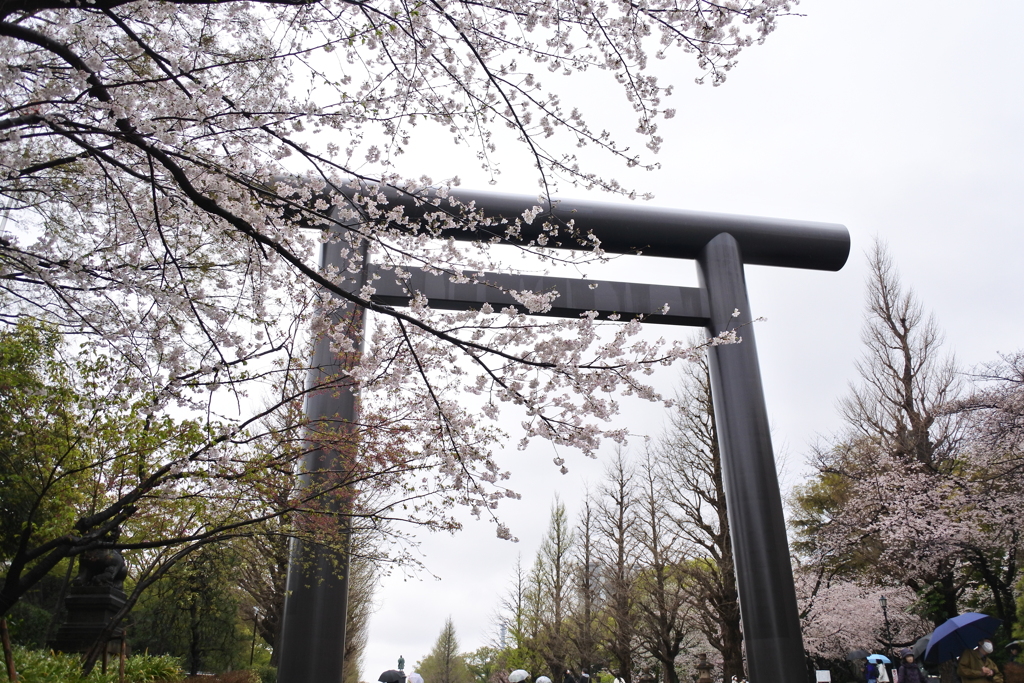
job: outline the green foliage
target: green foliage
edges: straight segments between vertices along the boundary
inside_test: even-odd
[[[843,515],[846,507],[852,504],[852,485],[850,479],[833,472],[825,471],[812,476],[805,484],[794,487],[791,503],[792,517],[789,524],[797,534],[793,547],[794,551],[808,557],[824,556],[829,564],[829,575],[845,577],[863,576],[876,566],[882,551],[882,545],[874,538],[859,538],[857,542],[846,546],[842,552],[819,553],[819,545],[825,536],[824,532],[835,517]],[[850,458],[847,451],[836,448],[833,456],[837,458]]]
[[[1018,614],[1024,614],[1024,574],[1018,580],[1016,588],[1016,601]],[[1011,635],[1014,640],[1024,640],[1024,620],[1018,620]]]
[[[53,616],[51,611],[25,600],[21,600],[7,615],[12,642],[29,647],[45,647],[47,635]]]
[[[113,661],[106,674],[102,674],[98,667],[87,677],[81,677],[81,659],[76,655],[40,650],[32,650],[17,646],[14,649],[14,660],[20,683],[118,683],[117,659]],[[176,658],[165,656],[153,656],[142,654],[128,657],[125,663],[125,683],[176,683],[184,679],[180,663]]]
[[[254,670],[259,677],[260,683],[277,683],[277,668],[267,664],[256,667]]]
[[[58,535],[71,527],[83,499],[87,477],[84,472],[85,458],[78,436],[81,425],[76,413],[77,400],[66,364],[60,360],[61,337],[53,330],[22,321],[13,329],[0,332],[0,559],[9,560],[17,553],[24,531],[39,536]]]
[[[464,658],[459,652],[459,646],[453,623],[449,617],[442,629],[434,646],[430,653],[416,664],[416,671],[421,674],[427,683],[474,683],[474,676],[471,672]]]
[[[241,597],[235,570],[240,559],[230,546],[213,545],[205,547],[173,567],[167,575],[146,590],[134,611],[136,621],[132,639],[135,647],[176,656],[182,660],[187,671],[230,671],[248,664],[252,640],[251,621],[244,623],[240,606]]]
[[[156,683],[180,681],[183,677],[181,663],[177,658],[165,655],[154,655],[142,654],[126,658],[125,677],[129,683]],[[116,680],[116,671],[113,679]]]
[[[21,319],[16,326],[0,331],[0,558],[5,570],[3,612],[48,575],[68,566],[62,560],[73,547],[53,544],[49,553],[37,550],[58,538],[77,539],[94,530],[90,524],[81,520],[117,501],[121,495],[137,486],[160,465],[189,453],[207,438],[199,422],[152,417],[152,395],[130,388],[111,359],[86,347],[69,347],[55,330],[30,319]],[[132,513],[121,528],[122,543],[166,532],[167,520],[182,514],[175,506],[186,507],[169,497],[151,496],[128,512]],[[27,609],[16,617],[27,624],[40,620]],[[34,637],[24,636],[23,642],[38,642]],[[35,604],[52,611],[53,604]],[[185,513],[195,514],[195,505]]]
[[[482,646],[476,650],[462,655],[468,669],[477,683],[488,683],[492,675],[499,667],[499,656],[501,653],[495,648],[487,646]]]
[[[30,648],[45,649],[47,645],[47,638],[55,633],[60,624],[59,620],[63,615],[63,609],[58,610],[59,603],[67,574],[68,561],[59,564],[53,572],[45,576],[16,603],[6,615],[12,642]],[[54,612],[59,612],[55,620]]]
[[[544,665],[544,661],[540,653],[527,645],[521,647],[506,649],[501,655],[499,668],[509,670],[523,669],[529,671],[543,671]]]

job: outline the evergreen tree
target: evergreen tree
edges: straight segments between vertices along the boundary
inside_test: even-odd
[[[459,653],[459,645],[455,629],[450,616],[446,621],[430,653],[416,664],[416,671],[423,676],[425,683],[473,683],[474,677],[467,664],[464,657]]]
[[[539,610],[542,616],[542,625],[538,635],[537,648],[544,659],[552,679],[556,683],[562,681],[570,660],[570,617],[572,605],[572,555],[574,548],[574,535],[567,516],[564,504],[556,498],[552,508],[548,531],[537,557],[535,569],[539,591]]]

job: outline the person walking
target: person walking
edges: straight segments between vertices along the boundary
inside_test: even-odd
[[[915,657],[912,650],[908,648],[901,651],[901,663],[897,671],[897,679],[899,683],[927,683],[927,679],[925,674],[922,670],[919,663],[915,661]]]
[[[869,660],[865,662],[864,672],[867,683],[878,683],[879,675],[879,665]]]
[[[1013,641],[1006,646],[1010,656],[1003,666],[1004,683],[1024,683],[1024,665],[1021,661],[1022,644],[1021,641]]]
[[[888,665],[886,665],[883,661],[879,660],[877,663],[878,673],[878,677],[877,679],[878,683],[890,683],[891,679]]]
[[[1004,679],[997,666],[990,656],[994,649],[991,640],[985,639],[980,640],[977,647],[965,650],[958,662],[957,673],[963,683],[1005,683]]]

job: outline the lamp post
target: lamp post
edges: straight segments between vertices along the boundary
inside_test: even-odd
[[[885,644],[887,651],[887,656],[892,648],[892,644],[890,623],[887,611],[887,599],[884,594],[879,597],[880,606],[883,612],[885,628],[885,635],[886,639]]]
[[[253,610],[253,636],[251,648],[249,665],[252,667],[254,659],[255,647],[258,629],[258,610],[254,605]]]
[[[707,660],[707,655],[703,653],[698,655],[699,659],[697,666],[698,675],[696,679],[696,683],[712,683],[713,679],[711,675],[714,666]]]

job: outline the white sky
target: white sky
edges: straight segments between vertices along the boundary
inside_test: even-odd
[[[746,268],[753,315],[769,318],[755,329],[776,450],[787,454],[786,485],[799,481],[809,442],[839,427],[834,404],[854,377],[863,307],[864,253],[875,234],[886,239],[903,275],[947,333],[947,345],[968,368],[1024,345],[1024,287],[1021,283],[1024,214],[1022,112],[1024,65],[1024,4],[1018,0],[959,2],[944,0],[806,0],[797,8],[807,16],[787,18],[763,46],[749,49],[722,88],[692,85],[693,64],[680,54],[664,64],[663,74],[680,73],[671,103],[678,116],[662,124],[661,170],[632,176],[609,166],[607,173],[656,196],[653,204],[690,209],[843,223],[854,240],[850,262],[839,274],[751,267]],[[428,650],[450,614],[466,652],[494,638],[496,607],[518,553],[530,565],[545,529],[552,498],[557,492],[574,515],[586,483],[598,481],[603,464],[569,456],[570,475],[558,476],[550,446],[539,444],[526,453],[510,453],[506,461],[524,500],[503,504],[500,514],[521,540],[516,544],[498,540],[491,524],[469,520],[463,533],[423,536],[421,550],[428,568],[439,578],[391,576],[380,588],[362,675],[369,682],[404,654],[407,672]],[[694,285],[693,263],[629,258],[590,277]],[[411,155],[403,172],[462,176],[464,187],[490,189],[471,165],[452,167],[458,156],[435,150]],[[633,406],[622,417],[636,433],[658,434],[666,417],[660,410]],[[512,159],[497,190],[520,193],[536,192],[535,179]],[[573,95],[594,107],[611,87]],[[672,375],[659,380],[670,390]],[[688,334],[687,328],[658,332]],[[427,168],[409,166],[419,158]]]

